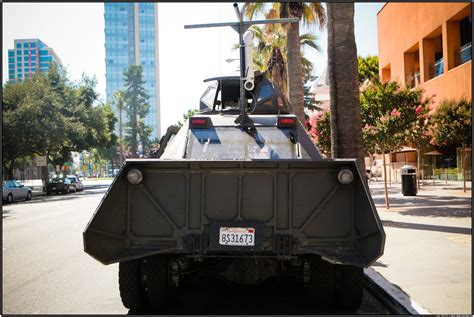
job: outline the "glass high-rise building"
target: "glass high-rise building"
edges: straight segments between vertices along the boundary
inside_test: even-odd
[[[160,137],[160,118],[159,87],[158,76],[159,78],[158,51],[158,15],[156,3],[105,3],[105,38],[106,60],[106,99],[110,101],[116,91],[124,88],[123,71],[131,65],[142,65],[143,69],[143,80],[146,82],[144,86],[150,97],[149,101],[151,106],[148,115],[144,122],[153,129],[151,137],[152,139]],[[115,110],[118,118],[118,112],[114,107]],[[123,120],[126,120],[125,115],[123,115]]]
[[[56,63],[60,67],[62,67],[62,62],[51,47],[48,47],[45,43],[38,39],[14,39],[14,48],[8,50],[8,61],[9,75],[8,79],[11,81],[20,81],[26,78],[31,77],[37,72],[46,73],[52,63]]]

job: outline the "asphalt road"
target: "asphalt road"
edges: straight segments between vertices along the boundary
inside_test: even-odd
[[[82,232],[107,189],[107,185],[97,185],[78,193],[54,196],[40,196],[28,202],[15,203],[3,206],[3,314],[137,314],[150,313],[128,311],[121,303],[118,288],[118,265],[104,266],[83,252]],[[250,287],[241,287],[227,284],[211,278],[203,278],[187,282],[178,292],[174,301],[170,303],[167,314],[263,314],[354,313],[334,310],[322,311],[312,305],[311,300],[302,289],[291,281],[280,281],[270,280],[262,285]],[[389,313],[370,293],[365,292],[363,306],[356,313],[369,314],[384,314]]]

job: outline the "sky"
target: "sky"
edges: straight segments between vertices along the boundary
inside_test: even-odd
[[[185,30],[183,25],[192,24],[237,21],[231,2],[225,3],[158,3],[159,25],[159,48],[158,61],[160,70],[161,116],[161,134],[165,133],[168,126],[176,123],[188,109],[199,108],[199,100],[207,85],[202,82],[206,77],[234,72],[237,66],[236,62],[226,62],[227,59],[238,58],[238,51],[231,51],[232,45],[238,42],[238,34],[230,27]],[[97,77],[97,90],[105,102],[105,64],[104,3],[3,3],[2,51],[2,69],[3,83],[8,79],[8,49],[13,48],[14,39],[31,38],[38,38],[54,49],[66,68],[71,79],[79,80],[83,74]],[[355,3],[355,32],[358,54],[362,56],[377,55],[377,25],[376,14],[385,3]],[[317,35],[321,49],[320,53],[310,49],[305,51],[305,55],[314,65],[314,75],[318,75],[326,68],[327,58],[327,31],[315,27],[309,30]]]

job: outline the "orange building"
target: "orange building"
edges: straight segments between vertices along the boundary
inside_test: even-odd
[[[435,95],[434,100],[435,104],[444,99],[457,99],[464,97],[471,101],[471,82],[472,36],[471,3],[387,3],[377,14],[378,32],[378,44],[380,77],[383,81],[392,80],[411,87],[421,87],[427,96]]]

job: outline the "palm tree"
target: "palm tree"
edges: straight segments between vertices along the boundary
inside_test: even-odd
[[[250,28],[253,32],[256,40],[256,45],[253,58],[256,69],[264,73],[266,72],[271,79],[280,89],[284,95],[288,96],[288,67],[286,45],[287,39],[281,26],[277,25],[270,25],[271,27],[264,27],[263,29],[255,25]],[[300,48],[311,47],[319,52],[320,48],[317,42],[317,38],[314,34],[306,33],[300,36]],[[303,76],[305,78],[310,78],[313,68],[313,64],[300,53]],[[238,48],[237,44],[234,48]]]
[[[355,44],[354,27],[354,3],[327,3],[328,23],[328,75],[330,90],[331,138],[331,153],[333,158],[356,158],[362,177],[365,177],[364,149],[363,144],[360,114],[357,49]]]
[[[125,91],[121,90],[117,90],[114,94],[113,96],[116,106],[117,109],[119,113],[119,135],[120,155],[120,161],[122,164],[124,160],[123,149],[123,137],[122,133],[123,125],[123,115],[124,105]]]
[[[287,27],[287,33],[286,50],[287,54],[288,92],[290,104],[294,112],[303,123],[304,121],[304,100],[303,77],[301,58],[301,52],[299,48],[300,37],[299,23],[294,23]],[[324,7],[319,3],[287,2],[283,3],[272,3],[273,16],[276,12],[280,18],[295,17],[301,20],[306,26],[318,24],[320,28],[324,27],[326,20]],[[243,12],[247,18],[252,19],[256,14],[265,12],[265,4],[261,3],[246,3],[243,8]]]

